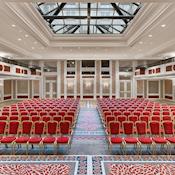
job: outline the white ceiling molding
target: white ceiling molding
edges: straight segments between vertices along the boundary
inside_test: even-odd
[[[14,3],[5,3],[8,8],[8,11],[7,11],[11,17],[12,18],[27,31],[29,31],[31,35],[32,35],[40,41],[43,45],[48,46],[50,43],[48,36],[47,37],[46,33],[43,34],[42,30],[39,23],[38,25],[38,23],[39,19],[36,23],[36,19],[38,19],[31,15],[33,15],[30,10],[32,9],[28,8],[28,4]],[[18,21],[15,20],[18,19]],[[20,22],[19,20],[20,18]],[[18,18],[15,18],[16,17]]]
[[[0,45],[1,43],[4,47],[5,46],[10,49],[17,53],[19,53],[21,55],[32,57],[36,57],[40,58],[40,56],[36,54],[34,54],[30,52],[29,52],[22,48],[17,46],[18,45],[11,43],[13,42],[8,41],[5,39],[1,37],[0,38]]]
[[[152,29],[154,25],[154,27],[155,27],[159,20],[160,18],[161,20],[162,15],[169,16],[170,12],[171,13],[173,12],[168,9],[171,7],[171,4],[167,3],[163,4],[162,3],[156,4],[152,4],[147,5],[145,11],[144,9],[143,13],[138,13],[140,14],[139,18],[140,19],[135,21],[134,20],[135,24],[131,30],[131,31],[128,32],[128,45],[132,46],[137,42],[138,42],[143,33]]]

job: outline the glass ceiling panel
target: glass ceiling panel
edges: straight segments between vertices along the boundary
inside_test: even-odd
[[[37,3],[36,7],[39,12],[43,17],[46,22],[55,34],[122,34],[126,29],[129,25],[132,20],[138,12],[142,6],[142,4],[137,2],[135,3],[78,3],[54,3],[48,2],[50,3],[39,2],[41,3]]]

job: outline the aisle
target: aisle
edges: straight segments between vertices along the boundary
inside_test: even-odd
[[[78,119],[74,133],[71,150],[70,149],[70,154],[71,154],[97,155],[108,154],[107,144],[106,142],[104,130],[99,117],[98,112],[95,107],[86,108],[88,107],[84,107],[80,109],[80,113],[79,114]]]

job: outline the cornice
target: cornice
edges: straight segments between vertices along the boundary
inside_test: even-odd
[[[146,5],[144,11],[141,12],[143,13],[139,13],[140,15],[131,29],[128,33],[128,37],[127,35],[128,40],[128,44],[131,48],[136,42],[138,42],[140,38],[141,39],[142,34],[146,31],[150,31],[155,25],[158,21],[162,15],[168,16],[169,15],[168,10],[171,6],[172,5],[168,3],[162,4],[157,4],[153,3],[155,4],[150,4]]]
[[[36,18],[33,15],[32,17],[33,13],[31,11],[30,7],[29,9],[29,4],[25,3],[24,4],[16,3],[5,3],[7,8],[8,8],[8,13],[11,18],[12,18],[27,31],[41,42],[43,45],[48,46],[49,44],[49,39],[45,34],[44,32],[44,35],[41,29],[40,30],[40,25],[37,19],[39,18],[34,19]],[[20,18],[20,22],[19,20]],[[18,18],[15,18],[16,17]]]

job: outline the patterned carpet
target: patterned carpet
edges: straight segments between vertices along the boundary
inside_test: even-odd
[[[100,154],[99,155],[105,154],[109,154],[107,146],[105,134],[99,117],[98,112],[96,109],[97,108],[81,108],[80,111],[78,118],[78,119],[74,133],[72,144],[69,154],[88,155]]]
[[[145,155],[139,156],[130,155],[124,156],[98,155],[100,156],[94,155],[82,155],[77,156],[71,155],[64,156],[52,155],[28,155],[30,156],[22,155],[15,156],[11,155],[0,155],[0,174],[3,175],[63,175],[175,175],[175,156],[153,156],[149,155],[149,156]]]

